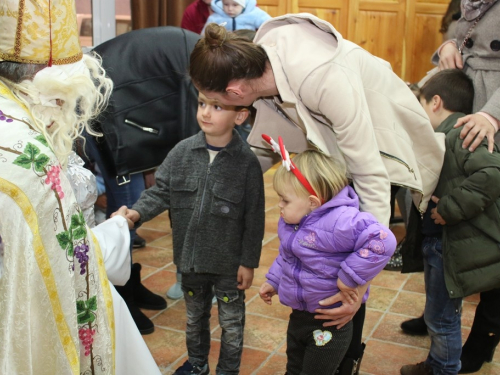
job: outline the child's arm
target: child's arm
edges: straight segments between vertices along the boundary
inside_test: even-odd
[[[354,288],[364,285],[375,277],[385,266],[394,252],[397,244],[395,236],[388,228],[377,222],[371,214],[363,212],[352,213],[346,212],[337,222],[343,221],[340,228],[337,224],[335,231],[348,231],[345,233],[337,233],[342,237],[351,237],[355,238],[353,245],[354,250],[341,264],[341,268],[338,274],[338,278],[349,288]]]
[[[262,300],[267,304],[271,305],[272,303],[272,297],[277,294],[276,290],[275,289],[272,285],[267,282],[264,282],[261,286],[259,292],[259,294]]]
[[[170,208],[170,183],[171,159],[168,155],[155,173],[156,184],[149,188],[143,191],[139,199],[129,211],[134,211],[138,214],[133,216],[137,219],[135,227],[142,225],[142,223],[150,220],[166,210]],[[175,148],[169,153],[169,155],[175,152]]]
[[[264,187],[262,170],[256,157],[251,155],[252,158],[246,172],[246,180],[244,196],[244,214],[243,223],[242,246],[240,265],[249,268],[258,268],[262,246],[262,240],[264,235],[265,217],[265,210]]]
[[[437,211],[445,221],[447,225],[454,225],[466,220],[470,220],[483,212],[485,208],[489,206],[500,198],[500,155],[497,150],[489,154],[485,140],[473,153],[467,150],[462,148],[462,141],[458,136],[457,129],[448,134],[447,138],[453,136],[455,137],[451,143],[449,149],[454,155],[458,166],[462,168],[467,177],[459,186],[453,189],[445,196],[439,197],[439,202],[437,206]]]
[[[238,270],[237,277],[238,286],[237,287],[238,289],[243,290],[249,289],[252,284],[253,279],[254,275],[254,270],[255,269],[242,266],[240,266]]]

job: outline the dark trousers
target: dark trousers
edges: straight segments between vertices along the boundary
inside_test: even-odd
[[[500,337],[500,289],[494,289],[489,291],[480,293],[480,301],[476,309],[474,320],[471,330],[471,334],[473,333],[477,335],[487,336],[491,333],[495,334],[498,337]]]
[[[353,325],[351,321],[339,330],[335,326],[329,327],[323,327],[324,320],[318,320],[313,317],[318,314],[303,311],[293,310],[290,317],[287,333],[287,375],[314,375],[323,374],[327,375],[334,374],[341,361],[342,361],[351,341],[353,330]]]
[[[219,322],[222,330],[221,339],[221,345],[218,363],[215,374],[238,375],[243,347],[243,336],[245,321],[245,293],[237,288],[237,275],[231,276],[210,274],[182,273],[182,289],[185,297],[187,318],[186,341],[190,363],[197,366],[202,366],[207,363],[210,347],[210,322],[212,303],[214,292],[218,302]]]

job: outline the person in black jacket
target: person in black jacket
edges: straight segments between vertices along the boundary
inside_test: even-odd
[[[91,161],[97,165],[103,176],[106,188],[108,217],[122,205],[131,206],[136,202],[145,187],[143,172],[151,170],[160,165],[168,153],[178,142],[195,134],[199,131],[196,119],[198,95],[187,74],[190,53],[201,36],[183,29],[169,26],[136,30],[116,37],[94,48],[102,58],[102,64],[108,75],[113,81],[114,87],[108,108],[96,121],[94,127],[103,134],[102,140],[86,135],[85,151]],[[141,265],[136,263],[132,265],[132,273],[129,282],[123,287],[117,288],[124,299],[141,333],[146,334],[154,332],[154,325],[139,308],[159,310],[166,308],[166,302],[164,298],[153,293],[142,285],[140,275]],[[131,230],[131,245],[135,237],[135,230]]]

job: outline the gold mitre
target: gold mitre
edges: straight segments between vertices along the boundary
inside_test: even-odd
[[[74,0],[0,0],[0,61],[10,61],[24,63],[45,64],[49,65],[54,64],[58,65],[78,62],[82,57],[82,51],[79,41],[75,5]]]

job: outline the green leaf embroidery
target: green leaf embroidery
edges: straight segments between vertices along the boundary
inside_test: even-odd
[[[43,135],[39,135],[34,138],[45,146],[48,147],[48,143]]]
[[[86,302],[88,309],[92,311],[96,311],[97,309],[97,298],[95,295],[88,300]]]
[[[83,216],[83,212],[79,212],[78,214],[72,215],[71,219],[71,223],[70,230],[72,231],[72,235],[75,240],[81,239],[85,237],[87,233],[85,224],[85,220]]]
[[[26,154],[22,154],[15,159],[13,163],[15,163],[14,164],[26,169],[30,169],[32,161],[31,160]]]
[[[78,324],[84,324],[89,322],[93,322],[95,319],[95,318],[94,314],[93,314],[87,310],[84,313],[77,315],[77,320]]]
[[[85,301],[78,300],[77,302],[76,300],[77,308],[77,314],[80,314],[85,312],[86,310],[87,312],[86,305]]]
[[[40,149],[36,146],[33,144],[28,142],[26,147],[25,148],[24,153],[28,155],[32,161],[34,161],[37,154],[38,155],[40,153]]]
[[[34,161],[34,167],[37,172],[42,172],[44,167],[48,164],[49,160],[50,160],[49,157],[44,154],[40,154]]]
[[[74,251],[73,243],[73,239],[70,231],[65,231],[57,234],[56,237],[62,249],[66,251],[68,255],[68,257],[73,257]]]

